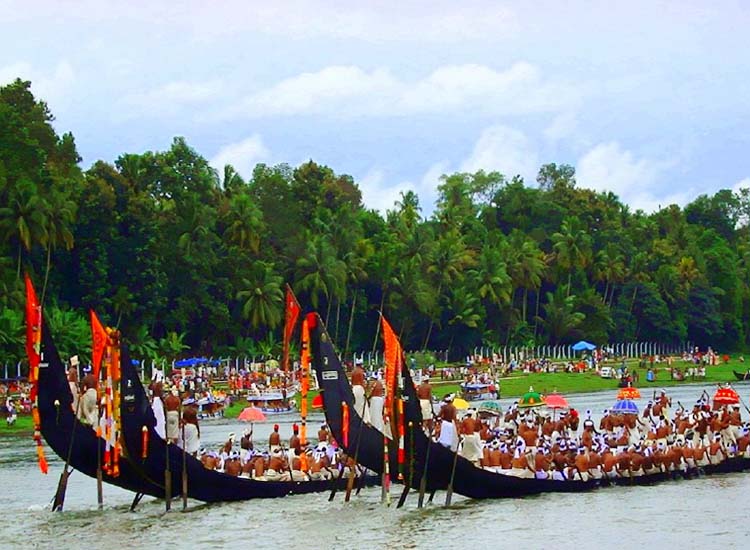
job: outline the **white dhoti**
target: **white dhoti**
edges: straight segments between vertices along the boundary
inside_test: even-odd
[[[432,420],[433,416],[433,407],[431,401],[428,399],[420,399],[419,401],[421,410],[422,420],[425,421]]]
[[[166,411],[166,435],[168,439],[173,440],[178,439],[179,435],[179,411]]]
[[[265,477],[267,481],[280,481],[282,477],[282,474],[272,469],[270,469],[265,472]]]
[[[511,468],[508,472],[508,474],[516,477],[528,479],[535,478],[537,474],[526,468]]]
[[[477,462],[482,459],[483,455],[482,451],[481,440],[478,433],[475,432],[464,436],[463,443],[460,455],[472,462]]]
[[[356,385],[352,387],[354,398],[354,407],[356,412],[366,423],[370,423],[370,418],[369,409],[365,395],[365,391],[364,386]]]
[[[164,439],[166,438],[165,423],[165,414],[162,399],[158,397],[154,397],[152,404],[151,404],[155,419],[155,426],[154,428],[158,436]]]
[[[453,452],[457,451],[458,443],[458,438],[454,422],[442,421],[438,442],[445,447],[450,448]]]
[[[81,401],[78,407],[78,418],[83,422],[93,427],[97,426],[99,422],[99,417],[97,393],[94,388],[90,388],[80,397]]]
[[[384,398],[381,396],[372,396],[370,399],[370,422],[373,427],[382,433],[384,428],[383,419],[383,412]]]

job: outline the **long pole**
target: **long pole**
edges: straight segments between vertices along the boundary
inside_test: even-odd
[[[426,489],[427,481],[427,475],[429,464],[430,452],[432,444],[432,430],[430,429],[427,435],[427,450],[425,456],[425,460],[422,475],[420,481],[419,493],[418,502],[418,508],[422,508],[423,506]]]
[[[172,479],[171,475],[170,458],[170,442],[168,436],[166,438],[166,449],[164,478],[165,496],[165,508],[167,512],[170,511],[171,507]]]
[[[404,505],[413,481],[414,467],[414,425],[411,420],[408,424],[409,443],[407,447],[408,449],[408,455],[407,459],[408,463],[408,475],[401,495],[397,504],[397,508],[400,508]]]
[[[69,446],[63,471],[61,474],[56,492],[54,497],[52,511],[62,511],[63,508],[68,478],[73,471],[69,468],[76,431],[76,424],[83,396],[80,394],[76,408],[76,413],[73,419],[72,429]]]
[[[101,510],[103,509],[103,479],[101,463],[101,428],[99,425],[96,430],[97,440],[97,469],[96,473],[97,487],[97,499],[98,509]]]
[[[185,430],[185,426],[182,411],[182,400],[180,397],[180,419],[182,423],[182,492],[183,510],[187,510],[188,496],[188,481],[186,465],[186,451]]]
[[[455,473],[459,452],[459,447],[461,442],[460,437],[454,455],[449,484],[447,490],[446,496],[445,507],[450,506],[453,492],[453,485]]]

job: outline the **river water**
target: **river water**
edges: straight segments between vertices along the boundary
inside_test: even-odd
[[[0,527],[0,548],[114,548],[125,547],[220,548],[224,547],[285,548],[346,549],[389,548],[463,548],[574,549],[631,548],[645,543],[663,549],[747,548],[750,531],[750,472],[676,481],[647,487],[607,487],[587,494],[551,494],[519,499],[473,501],[454,494],[452,507],[444,508],[445,493],[437,493],[433,504],[418,510],[413,492],[402,509],[380,505],[380,487],[366,488],[346,504],[340,492],[331,504],[326,493],[278,499],[207,505],[191,500],[187,512],[181,512],[181,501],[175,501],[172,511],[165,514],[163,502],[146,496],[134,512],[129,512],[132,493],[105,484],[103,512],[96,509],[96,481],[77,472],[70,476],[63,513],[51,513],[48,508],[64,463],[46,448],[51,471],[45,476],[39,472],[30,438],[1,438],[0,443],[0,500],[3,512]],[[207,447],[218,447],[232,430],[239,436],[246,425],[233,421],[203,421],[202,440]],[[581,412],[590,408],[596,417],[614,402],[614,392],[571,395],[569,402]],[[704,388],[712,395],[714,387],[684,386],[669,389],[674,401],[690,406]],[[266,441],[274,420],[254,427],[255,442]],[[283,434],[291,434],[292,417],[277,417]],[[736,386],[746,403],[750,385],[743,383]],[[308,425],[314,435],[322,418],[314,418]],[[394,487],[394,502],[401,489]]]

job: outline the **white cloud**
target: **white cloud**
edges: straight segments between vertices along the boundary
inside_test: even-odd
[[[485,129],[477,141],[471,154],[461,165],[461,171],[470,172],[475,172],[479,170],[491,171],[496,170],[510,178],[516,175],[522,175],[526,181],[532,181],[538,167],[537,153],[529,139],[522,132],[503,125],[497,125]]]
[[[739,194],[740,193],[742,189],[750,189],[750,177],[747,177],[739,181],[733,186],[732,191],[737,194]]]
[[[411,190],[418,195],[422,216],[428,216],[433,212],[437,195],[437,189],[442,175],[448,173],[449,164],[444,161],[431,164],[421,178],[414,181],[408,180],[391,183],[386,182],[386,172],[379,168],[373,168],[356,182],[362,192],[363,202],[367,208],[375,209],[384,215],[388,210],[393,210],[395,202],[401,200],[401,194]]]
[[[125,96],[121,101],[124,109],[120,114],[126,118],[138,115],[173,115],[179,112],[184,106],[203,103],[219,98],[222,94],[223,84],[219,79],[203,82],[172,81],[153,89],[135,93]]]
[[[241,141],[229,144],[221,148],[210,161],[210,164],[221,173],[226,164],[231,164],[241,176],[246,179],[250,178],[255,167],[260,162],[267,161],[270,156],[270,152],[264,144],[260,135],[255,134],[250,137]]]
[[[689,201],[695,194],[691,188],[676,192],[662,192],[658,185],[660,176],[674,163],[670,161],[657,161],[649,159],[637,159],[630,151],[622,149],[618,142],[610,142],[597,145],[579,159],[576,169],[576,179],[582,187],[603,191],[610,191],[614,193],[633,210],[641,209],[649,213],[672,203],[683,205]]]
[[[436,162],[429,166],[421,178],[413,181],[409,180],[394,184],[387,184],[384,171],[377,168],[372,169],[358,182],[363,195],[363,201],[368,208],[373,208],[383,213],[393,208],[394,201],[399,200],[401,192],[412,190],[418,195],[423,216],[430,216],[434,210],[438,195],[438,187],[441,182],[440,176],[458,171],[467,172],[475,172],[479,170],[491,171],[496,170],[509,177],[519,175],[532,182],[538,168],[536,151],[532,143],[522,132],[503,125],[487,127],[478,138],[470,155],[457,168],[447,161]]]
[[[495,115],[515,115],[557,112],[577,106],[586,93],[584,85],[576,87],[562,82],[552,82],[544,78],[539,70],[529,63],[519,62],[502,71],[476,64],[442,66],[420,79],[409,81],[394,76],[389,69],[380,68],[368,71],[356,66],[330,66],[315,72],[303,73],[283,80],[268,88],[249,95],[236,105],[226,110],[226,117],[243,116],[251,118],[321,114],[346,117],[359,116],[388,116],[430,114],[463,111]]]
[[[0,85],[8,84],[17,78],[32,81],[31,89],[37,99],[41,99],[48,103],[53,110],[70,99],[70,92],[76,80],[75,72],[69,61],[61,60],[50,73],[40,70],[28,63],[22,61],[0,68]]]
[[[0,13],[0,22],[15,23],[26,21],[72,19],[101,25],[107,22],[125,23],[136,22],[154,27],[173,26],[206,40],[226,40],[227,36],[249,33],[260,33],[292,40],[323,38],[364,40],[371,42],[396,41],[421,42],[426,41],[442,43],[507,39],[518,32],[519,26],[511,9],[491,0],[474,0],[458,3],[447,0],[435,0],[426,7],[421,3],[408,3],[386,0],[373,3],[354,3],[337,0],[323,2],[311,0],[276,0],[272,2],[249,2],[245,0],[223,0],[219,5],[201,0],[184,0],[180,2],[132,2],[127,5],[97,0],[79,0],[75,3],[61,2],[31,2],[12,0]]]
[[[552,121],[543,131],[544,137],[551,142],[556,142],[572,136],[578,125],[576,113],[571,111],[566,111],[554,117]]]

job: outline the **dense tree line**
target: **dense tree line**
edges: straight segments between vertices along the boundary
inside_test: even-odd
[[[81,350],[88,342],[86,309],[93,306],[107,323],[119,326],[140,356],[175,355],[185,348],[207,354],[271,352],[277,348],[283,316],[284,282],[291,284],[303,305],[320,311],[341,350],[371,349],[380,310],[390,318],[408,349],[450,349],[454,356],[480,345],[563,343],[584,337],[595,342],[641,340],[696,343],[734,350],[750,344],[750,200],[747,190],[700,196],[682,209],[674,204],[651,214],[631,210],[614,195],[577,187],[572,166],[542,165],[535,183],[493,172],[458,173],[442,177],[435,211],[425,218],[417,195],[406,191],[385,216],[364,207],[356,181],[310,160],[298,167],[258,165],[247,182],[230,165],[218,172],[180,137],[165,152],[124,153],[112,164],[100,160],[83,172],[72,134],[57,135],[47,105],[32,96],[29,82],[17,81],[0,89],[0,342],[1,362],[22,356],[23,270],[28,270],[41,290],[47,317],[65,351]]]

